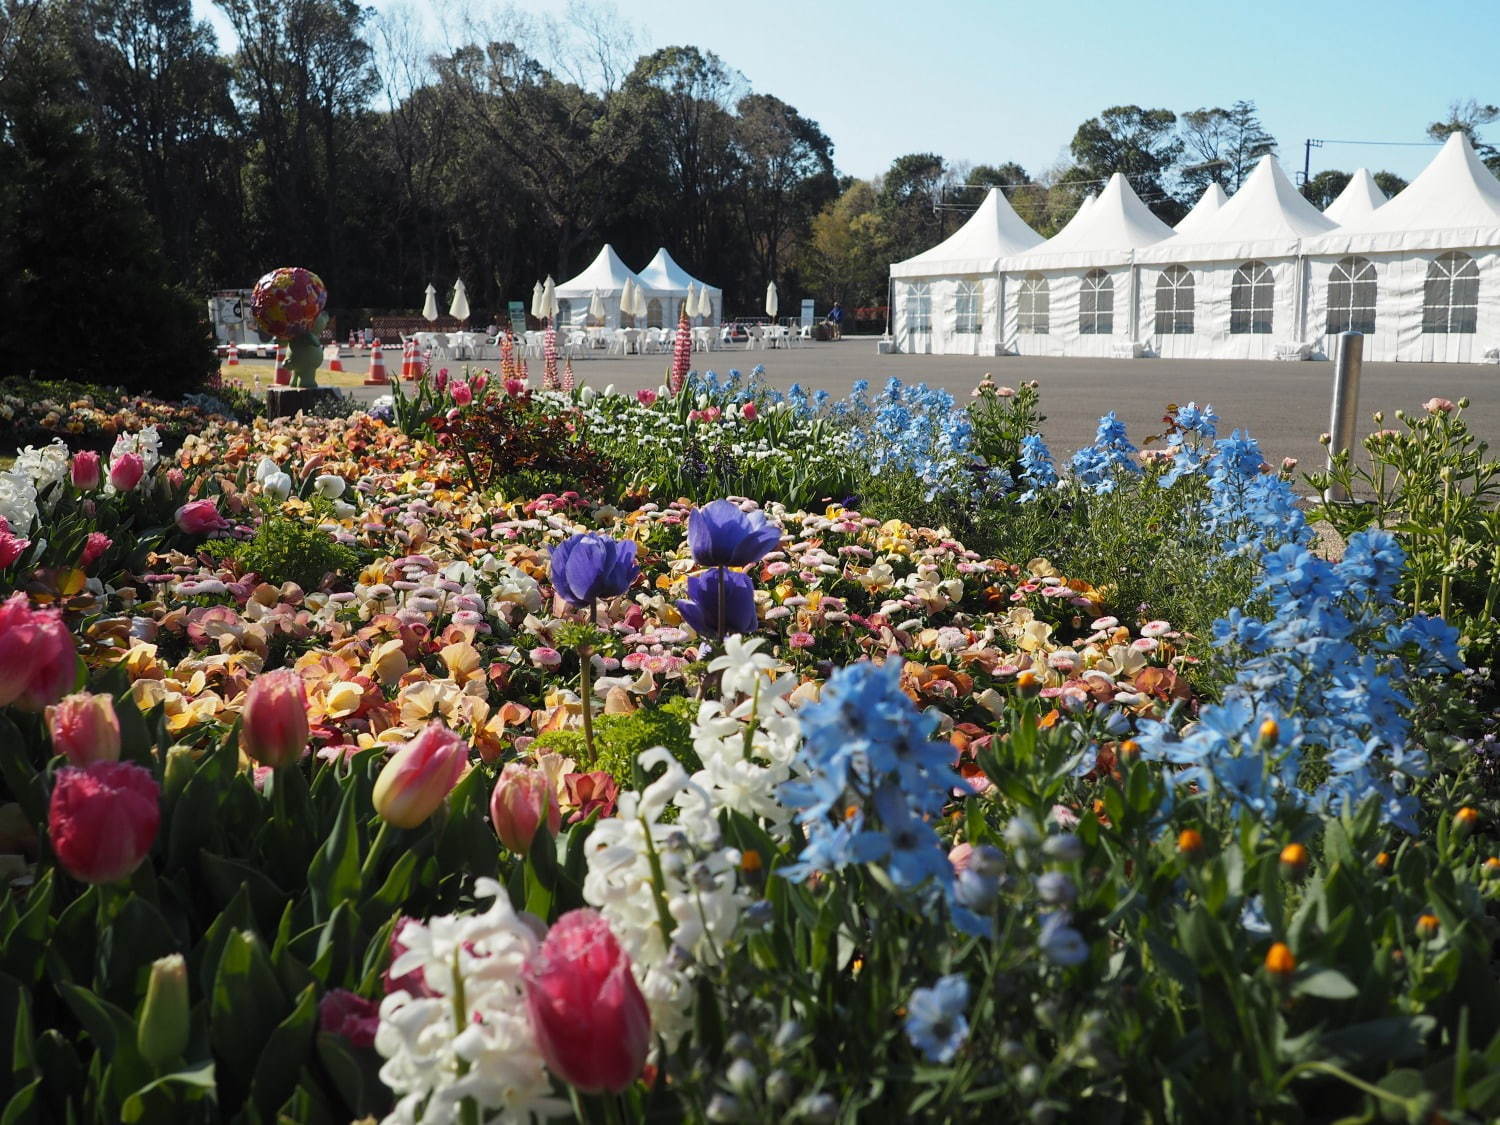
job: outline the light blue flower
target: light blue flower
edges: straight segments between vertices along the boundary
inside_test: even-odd
[[[946,1063],[952,1060],[967,1039],[969,1028],[966,1013],[969,997],[969,984],[962,975],[952,974],[941,978],[930,988],[915,988],[908,1002],[905,1029],[909,1041],[929,1062]]]

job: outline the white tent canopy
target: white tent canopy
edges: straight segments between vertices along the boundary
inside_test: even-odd
[[[681,311],[680,301],[689,297],[695,288],[703,290],[713,309],[708,319],[715,324],[722,314],[722,290],[697,279],[678,264],[664,246],[637,275],[644,286],[652,296],[673,298],[670,309],[664,310],[665,323],[674,325]],[[689,316],[696,315],[690,309]]]
[[[1179,238],[1187,238],[1194,237],[1213,215],[1219,211],[1229,198],[1220,184],[1214,182],[1208,186],[1192,209],[1174,226],[1174,231]]]
[[[953,234],[932,248],[891,267],[891,277],[936,277],[993,272],[1000,258],[1025,251],[1042,243],[1043,239],[1018,216],[1000,189],[992,186],[977,211]]]
[[[1387,202],[1387,197],[1375,182],[1368,169],[1361,167],[1355,171],[1349,182],[1337,198],[1330,202],[1323,212],[1325,216],[1341,226],[1347,226],[1361,222],[1375,210]]]
[[[625,265],[611,245],[605,244],[596,257],[584,270],[574,277],[557,284],[555,292],[559,305],[559,323],[581,323],[583,313],[596,293],[605,307],[604,320],[607,327],[621,327],[621,298],[625,291],[627,280],[646,288],[639,277]]]
[[[1173,229],[1154,215],[1141,201],[1122,174],[1116,172],[1096,200],[1079,211],[1067,225],[1050,239],[1019,255],[1006,265],[1032,269],[1082,265],[1100,257],[1118,258],[1121,252],[1142,248],[1173,237]]]

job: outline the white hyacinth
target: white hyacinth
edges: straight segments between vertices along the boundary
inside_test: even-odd
[[[630,957],[634,974],[650,1009],[653,1030],[672,1045],[690,1025],[695,965],[716,962],[733,934],[748,897],[738,885],[739,851],[719,846],[720,834],[712,800],[667,750],[658,746],[639,755],[640,766],[648,773],[664,766],[662,774],[642,791],[620,794],[617,815],[597,823],[586,844],[588,868],[583,887],[585,901],[599,910]],[[681,812],[676,823],[662,823],[662,814],[675,803]],[[655,869],[660,871],[660,888],[655,886]]]
[[[37,493],[34,481],[27,472],[13,468],[0,474],[0,516],[6,520],[13,532],[25,536],[38,516]]]
[[[145,473],[150,476],[160,462],[160,436],[156,425],[150,425],[135,433],[122,433],[117,437],[108,460],[112,462],[125,453],[134,453],[142,457]]]
[[[379,1077],[399,1098],[387,1122],[402,1125],[436,1125],[459,1121],[463,1101],[470,1098],[479,1107],[481,1120],[523,1124],[565,1114],[567,1104],[551,1097],[552,1086],[533,1033],[524,1000],[521,970],[540,944],[537,934],[516,915],[505,892],[494,879],[476,879],[475,896],[494,899],[489,909],[480,914],[438,916],[402,929],[400,939],[406,950],[390,966],[393,978],[420,970],[427,987],[437,995],[417,998],[402,990],[388,994],[381,1003],[375,1048],[386,1059]]]
[[[37,492],[41,492],[68,479],[70,470],[70,452],[61,439],[54,439],[51,443],[40,448],[29,446],[18,453],[11,468],[12,472],[24,473],[31,479]]]

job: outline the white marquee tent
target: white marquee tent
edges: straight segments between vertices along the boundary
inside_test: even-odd
[[[659,249],[649,264],[638,273],[640,284],[647,290],[648,306],[661,302],[648,312],[647,323],[651,326],[673,327],[677,324],[682,304],[694,290],[706,289],[714,313],[704,322],[711,325],[719,324],[722,314],[722,290],[698,280],[681,267],[664,247]]]
[[[1002,278],[997,269],[1000,259],[1040,244],[1043,238],[1020,219],[1000,189],[992,186],[976,212],[951,236],[922,254],[892,266],[893,329],[899,352],[992,355],[999,354],[999,310],[1003,304]]]
[[[599,294],[605,310],[604,323],[607,327],[622,327],[620,301],[628,279],[647,291],[648,300],[653,294],[650,286],[626,266],[609,244],[605,244],[594,260],[578,275],[557,285],[555,291],[559,307],[558,320],[560,324],[582,324],[594,294]]]
[[[1121,176],[1115,175],[1103,193],[1046,243],[1001,253],[990,274],[983,253],[965,258],[949,247],[959,236],[892,268],[897,350],[975,352],[994,335],[1001,352],[1039,355],[1155,355],[1198,358],[1305,358],[1331,354],[1336,333],[1352,328],[1366,333],[1364,356],[1372,360],[1433,361],[1500,360],[1500,182],[1481,164],[1464,134],[1454,133],[1422,174],[1388,202],[1365,170],[1358,172],[1325,215],[1305,200],[1272,157],[1265,157],[1232,198],[1210,188],[1174,233],[1149,212]],[[961,280],[997,297],[983,306],[983,329],[970,335],[939,330],[938,303],[930,305],[931,330],[912,331],[922,311],[914,278],[934,289]],[[996,226],[993,213],[981,225],[979,212],[959,233]]]

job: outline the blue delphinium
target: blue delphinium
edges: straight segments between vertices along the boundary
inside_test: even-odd
[[[951,791],[963,782],[953,767],[951,746],[931,739],[938,718],[921,712],[900,689],[900,662],[879,665],[862,661],[838,670],[829,680],[818,702],[803,707],[799,713],[803,742],[797,756],[801,776],[780,786],[780,799],[797,813],[807,842],[794,864],[779,869],[780,875],[803,882],[815,872],[833,873],[851,864],[878,863],[894,885],[909,889],[935,889],[947,900],[954,923],[973,933],[988,933],[988,925],[956,900],[954,873],[931,821],[942,815]]]
[[[1194,401],[1183,406],[1178,407],[1175,416],[1176,426],[1185,435],[1195,433],[1211,441],[1216,435],[1216,425],[1219,419],[1210,403],[1200,409]]]
[[[1129,440],[1124,425],[1112,410],[1099,420],[1094,443],[1075,452],[1070,464],[1074,476],[1084,488],[1097,494],[1104,494],[1114,491],[1121,477],[1140,474],[1142,470],[1132,458],[1138,450]]]
[[[947,1063],[954,1057],[967,1039],[969,1028],[966,1013],[969,1000],[969,984],[961,974],[943,976],[930,988],[915,988],[908,1001],[905,1029],[909,1041],[929,1062]]]
[[[1051,455],[1041,435],[1032,433],[1022,439],[1019,452],[1020,482],[1027,487],[1019,498],[1021,502],[1029,502],[1056,485],[1058,479]]]

